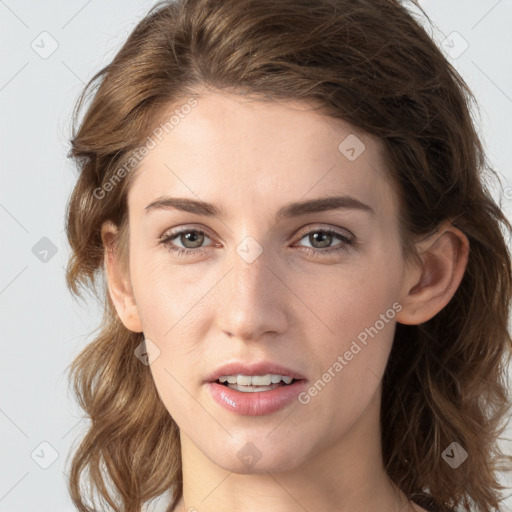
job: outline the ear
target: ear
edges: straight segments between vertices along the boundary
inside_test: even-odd
[[[129,254],[126,246],[122,252],[119,244],[128,243],[120,239],[120,234],[119,229],[112,221],[105,221],[102,226],[101,231],[101,236],[105,250],[104,253],[104,263],[110,297],[122,322],[127,329],[134,332],[143,332],[141,323],[130,280],[128,261],[122,261],[123,254]]]
[[[403,324],[416,325],[428,321],[447,305],[455,293],[463,277],[467,264],[469,252],[469,241],[464,233],[452,225],[450,221],[445,221],[432,236],[416,245],[421,264],[409,266],[406,272],[401,292],[400,302],[402,309],[396,316],[397,321]]]

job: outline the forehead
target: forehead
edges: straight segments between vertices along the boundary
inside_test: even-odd
[[[284,203],[333,193],[347,194],[372,205],[382,214],[396,215],[394,193],[386,170],[382,142],[356,129],[341,120],[331,118],[313,110],[311,104],[298,101],[263,101],[250,97],[227,93],[208,93],[198,97],[196,105],[174,119],[179,121],[159,132],[159,138],[152,134],[152,147],[136,169],[133,183],[128,196],[129,203],[139,211],[156,198],[163,195],[186,197],[223,204],[228,214],[231,206],[235,215],[252,207],[261,210],[262,202],[273,209],[272,197],[276,198],[275,211]],[[164,122],[180,109],[180,104],[174,104],[162,118]]]

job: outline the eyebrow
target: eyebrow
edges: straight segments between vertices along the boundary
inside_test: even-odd
[[[352,209],[359,210],[374,215],[374,210],[368,205],[353,197],[346,195],[339,196],[330,196],[295,202],[291,203],[280,208],[276,215],[276,219],[280,220],[286,218],[290,218],[302,215],[330,210],[341,209],[345,210]],[[211,217],[221,217],[225,214],[221,208],[211,203],[192,199],[166,196],[162,196],[155,200],[145,207],[146,212],[157,209],[175,209],[199,215]]]

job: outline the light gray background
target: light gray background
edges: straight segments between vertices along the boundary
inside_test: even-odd
[[[119,0],[107,2],[50,0],[43,2],[16,0],[0,0],[0,45],[1,49],[0,84],[1,132],[0,219],[2,236],[0,270],[1,351],[2,392],[0,399],[1,456],[0,479],[0,512],[24,512],[35,509],[40,512],[73,511],[63,476],[67,458],[87,425],[68,391],[65,372],[72,359],[89,340],[100,318],[101,308],[92,297],[86,306],[74,301],[65,286],[64,269],[69,253],[64,231],[64,208],[76,178],[76,172],[66,157],[72,108],[85,82],[112,58],[135,25],[155,2],[151,1]],[[473,90],[480,104],[482,116],[478,123],[492,163],[501,175],[507,191],[503,205],[510,219],[512,192],[512,133],[510,122],[512,114],[512,30],[512,0],[424,0],[422,4],[438,29],[433,35]],[[512,481],[508,479],[508,494],[512,494]],[[43,252],[53,245],[57,253]],[[512,497],[508,502],[508,511],[512,510]]]

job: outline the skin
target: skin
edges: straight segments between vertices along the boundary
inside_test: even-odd
[[[418,324],[429,320],[448,303],[463,277],[469,246],[466,236],[447,222],[433,237],[417,244],[422,264],[406,265],[399,242],[397,199],[387,173],[380,141],[310,109],[306,103],[253,101],[235,93],[208,92],[199,97],[197,105],[144,159],[128,196],[129,224],[129,268],[125,274],[115,252],[107,251],[105,258],[110,296],[125,327],[150,339],[161,351],[150,367],[161,400],[180,428],[185,493],[174,510],[302,512],[306,510],[343,511],[389,511],[424,510],[408,502],[387,476],[382,463],[379,418],[382,379],[392,344],[396,323]],[[250,361],[271,360],[300,372],[314,384],[361,333],[396,303],[402,308],[307,405],[296,402],[270,415],[238,416],[215,403],[204,385],[207,375],[221,365],[239,359]],[[277,221],[274,212],[293,201],[346,193],[371,206],[375,215],[353,209],[325,211]],[[146,210],[148,204],[163,195],[204,200],[222,207],[226,216],[217,218],[170,209]],[[201,253],[179,257],[157,241],[172,228],[200,229],[206,233]],[[325,245],[306,235],[326,228],[355,236],[358,244],[325,256],[321,251],[345,243],[335,236]],[[358,158],[351,162],[337,147],[349,134],[355,134],[366,146]],[[250,264],[238,255],[236,248],[247,235],[255,238],[263,252]],[[248,469],[236,454],[249,442],[256,446],[262,457]],[[116,236],[116,227],[107,221],[101,230],[105,246]],[[198,245],[179,235],[171,243],[194,250]],[[318,257],[307,255],[302,246],[317,250]]]

